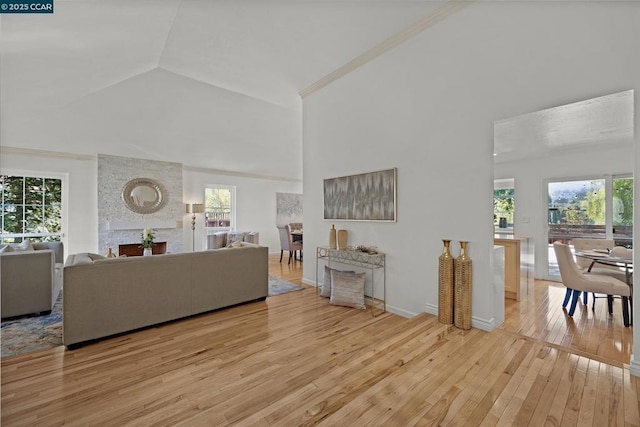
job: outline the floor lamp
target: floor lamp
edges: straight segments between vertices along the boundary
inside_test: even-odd
[[[195,230],[196,218],[196,214],[204,212],[204,204],[186,204],[186,211],[188,214],[192,214],[192,251],[195,252]]]

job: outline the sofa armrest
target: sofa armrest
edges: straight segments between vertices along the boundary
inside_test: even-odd
[[[51,310],[59,293],[61,284],[56,281],[54,251],[49,249],[32,251],[4,253],[0,255],[1,309],[3,318]]]
[[[36,242],[32,244],[35,250],[44,250],[49,249],[53,251],[55,258],[55,262],[59,264],[64,264],[64,247],[62,242]]]

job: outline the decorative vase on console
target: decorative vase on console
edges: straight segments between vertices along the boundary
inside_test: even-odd
[[[143,256],[151,256],[152,254],[152,248],[143,248]]]
[[[342,251],[347,250],[347,246],[348,234],[347,230],[338,230],[337,233],[337,249]]]
[[[334,225],[332,224],[330,231],[329,240],[329,248],[331,249],[335,249],[337,248],[336,237],[336,232],[337,232]]]

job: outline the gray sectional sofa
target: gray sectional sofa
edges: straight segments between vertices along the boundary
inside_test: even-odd
[[[37,313],[45,314],[50,313],[60,293],[63,277],[64,248],[62,242],[37,242],[32,244],[33,250],[8,251],[0,253],[0,285],[1,317],[5,318]]]
[[[63,292],[63,344],[71,349],[80,343],[152,325],[250,301],[265,299],[268,294],[268,248],[243,242],[241,247],[189,253],[167,254],[142,257],[104,258],[90,254],[73,255],[68,258],[64,270],[65,282]]]

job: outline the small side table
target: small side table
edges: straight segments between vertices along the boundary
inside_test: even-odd
[[[325,246],[317,247],[316,254],[316,294],[318,294],[318,273],[319,261],[325,260],[330,268],[332,263],[357,266],[368,269],[371,274],[371,287],[370,304],[372,308],[372,315],[375,317],[386,311],[386,257],[384,253],[369,254],[364,252],[353,250],[345,250],[331,249]],[[374,272],[379,269],[383,269],[383,275],[382,298],[376,299],[375,294]],[[376,315],[376,305],[380,308]]]

